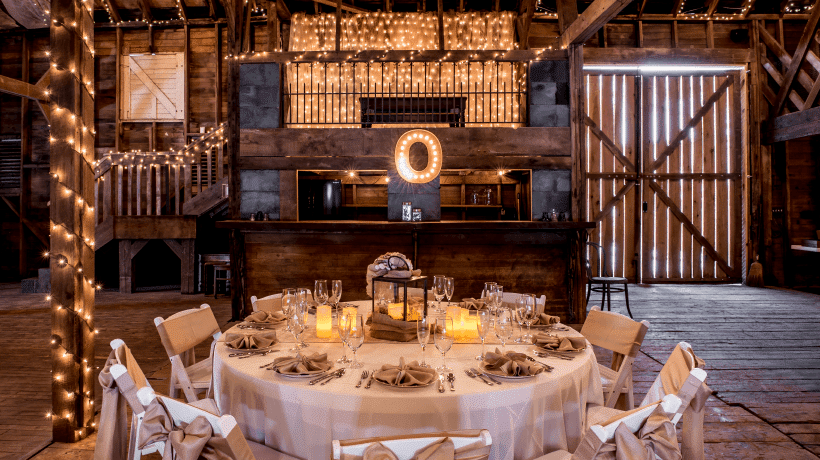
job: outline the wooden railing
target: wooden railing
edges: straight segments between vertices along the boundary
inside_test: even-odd
[[[95,201],[96,223],[100,223],[112,216],[143,216],[183,215],[185,203],[205,190],[221,181],[225,173],[225,125],[223,124],[177,152],[134,152],[109,154],[98,161],[95,167]]]

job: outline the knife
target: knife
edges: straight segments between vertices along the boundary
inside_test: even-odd
[[[470,369],[475,373],[480,376],[484,376],[485,377],[497,385],[501,385],[502,383],[492,376],[484,372],[482,372],[474,368]]]
[[[438,391],[441,393],[445,393],[444,378],[443,374],[439,374],[439,384]]]
[[[373,378],[374,375],[376,371],[374,370],[371,374],[366,385],[365,384],[365,389],[369,389],[371,385]]]

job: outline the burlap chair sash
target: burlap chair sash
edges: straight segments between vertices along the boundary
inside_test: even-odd
[[[220,330],[215,318],[209,307],[185,311],[172,316],[156,326],[163,344],[171,356],[179,355],[195,346]]]
[[[489,442],[485,442],[485,437],[481,430],[466,430],[457,432],[429,433],[410,435],[399,437],[379,437],[362,440],[335,441],[343,448],[350,446],[367,445],[362,452],[343,453],[338,457],[342,460],[396,460],[400,459],[423,460],[488,460],[491,447]]]
[[[254,302],[257,311],[278,312],[282,312],[282,301],[281,294],[278,294],[258,299]]]
[[[155,399],[152,403],[147,406],[142,430],[138,441],[140,449],[157,442],[166,442],[162,460],[195,460],[199,459],[214,460],[229,460],[233,458],[227,439],[213,434],[213,429],[209,421],[204,416],[198,416],[192,420],[190,424],[182,422],[177,426],[174,425],[172,418],[159,400]]]
[[[620,415],[613,420],[608,421],[605,425],[618,424],[611,441],[603,441],[596,435],[586,435],[572,456],[572,460],[653,460],[657,458],[661,460],[681,460],[681,454],[678,446],[675,428],[660,403],[654,409],[636,435],[621,421],[646,408],[644,407],[633,410]]]
[[[591,310],[587,317],[580,332],[592,344],[629,357],[635,357],[640,349],[641,344],[648,330],[647,326],[622,315],[610,312]]]
[[[98,378],[103,391],[100,419],[100,429],[97,438],[94,455],[94,460],[118,460],[127,458],[128,442],[126,398],[122,397],[116,381],[111,372],[111,367],[119,363],[117,356],[117,350],[112,350]],[[126,394],[132,393],[136,398],[136,390],[132,388]],[[134,407],[142,407],[137,399]],[[130,400],[128,404],[133,404]]]

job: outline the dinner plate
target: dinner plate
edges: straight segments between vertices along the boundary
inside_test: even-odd
[[[538,374],[533,375],[521,376],[512,376],[501,373],[495,370],[486,369],[484,366],[481,366],[481,371],[484,372],[493,377],[516,380],[535,378]]]
[[[275,344],[271,345],[267,347],[250,349],[248,348],[233,348],[229,346],[228,347],[226,343],[226,349],[232,352],[238,352],[242,353],[249,352],[263,352],[271,349],[275,347],[277,345]]]
[[[397,385],[389,384],[382,381],[374,378],[373,381],[380,384],[385,387],[397,389],[402,390],[409,390],[413,389],[426,388],[434,383],[438,382],[438,378],[433,380],[427,384],[423,385],[405,386],[401,386]]]
[[[298,379],[301,378],[316,377],[321,374],[328,372],[332,372],[334,368],[332,366],[326,370],[312,371],[307,373],[299,374],[288,374],[280,372],[279,368],[275,368],[274,372],[281,377]]]
[[[285,319],[279,321],[273,322],[254,322],[244,321],[237,326],[241,329],[246,330],[271,330],[275,329],[275,327],[285,323]],[[257,325],[263,328],[256,328]]]

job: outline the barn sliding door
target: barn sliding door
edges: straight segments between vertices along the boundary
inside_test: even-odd
[[[742,161],[740,105],[741,73],[727,71],[704,74],[673,75],[656,73],[614,74],[588,74],[587,79],[587,117],[588,219],[599,223],[589,240],[603,244],[609,255],[610,272],[637,282],[740,282],[742,261],[741,202]]]

